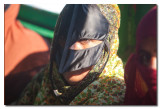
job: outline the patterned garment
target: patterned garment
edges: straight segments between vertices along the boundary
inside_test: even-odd
[[[124,97],[125,91],[126,86],[125,85],[123,76],[124,74],[123,65],[121,59],[116,55],[111,58],[110,59],[105,68],[103,72],[100,76],[98,80],[97,80],[92,83],[87,87],[77,96],[75,98],[70,104],[71,105],[110,105],[119,104],[123,104]]]
[[[72,86],[67,86],[63,80],[58,74],[59,73],[54,73],[54,72],[58,72],[55,62],[53,65],[53,74],[52,77],[58,89],[56,93],[60,96],[55,96],[53,93],[53,89],[51,83],[52,83],[49,78],[50,76],[48,72],[49,65],[44,69],[37,75],[34,78],[31,82],[26,88],[22,94],[20,98],[16,103],[17,104],[26,104],[43,105],[47,104],[48,105],[63,105],[67,104],[72,105],[118,105],[123,104],[125,91],[126,88],[124,80],[124,73],[123,64],[121,60],[117,55],[118,45],[119,47],[118,30],[120,22],[120,13],[119,9],[117,5],[108,5],[104,7],[102,6],[104,5],[97,5],[103,10],[108,10],[106,11],[111,14],[109,14],[105,17],[109,19],[112,17],[112,24],[109,29],[109,36],[107,40],[109,43],[111,48],[110,49],[110,56],[108,61],[104,69],[100,75],[98,73],[98,79],[95,80],[93,78],[95,78],[93,73],[100,69],[106,60],[109,53],[105,53],[94,67],[90,72],[78,85]],[[102,11],[103,15],[107,12],[103,12]],[[112,11],[114,10],[118,10],[116,12]],[[90,81],[94,80],[93,82]],[[119,16],[118,18],[116,17]]]

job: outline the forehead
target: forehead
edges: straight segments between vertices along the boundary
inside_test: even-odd
[[[152,53],[156,52],[157,46],[157,41],[155,37],[148,37],[144,39],[141,44],[141,49],[146,51]]]

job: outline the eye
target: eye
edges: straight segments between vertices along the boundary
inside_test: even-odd
[[[71,49],[76,50],[80,50],[93,47],[103,42],[99,40],[93,40],[87,39],[83,40],[85,39],[81,40],[80,40],[74,43],[70,48]]]
[[[88,39],[86,40],[80,40],[79,43],[82,43],[80,44],[84,45],[88,44],[92,42],[92,41]]]
[[[142,50],[139,52],[139,62],[144,65],[147,66],[150,64],[151,56],[151,54],[149,52]]]

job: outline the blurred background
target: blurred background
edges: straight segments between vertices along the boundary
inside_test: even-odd
[[[5,104],[9,104],[18,98],[18,97],[22,91],[31,79],[43,68],[48,64],[49,60],[50,51],[50,47],[54,34],[55,25],[59,15],[65,4],[58,4],[23,4],[19,5],[19,4],[14,5],[4,4],[5,14],[4,20],[5,28],[5,63]],[[135,38],[136,33],[136,29],[138,24],[141,19],[155,4],[118,4],[121,12],[121,23],[119,31],[119,47],[118,54],[122,60],[125,67],[125,65],[127,60],[130,54],[135,51],[136,37]]]
[[[47,4],[48,5],[40,4],[35,5],[29,4],[23,4],[20,6],[20,10],[18,16],[18,20],[22,23],[24,27],[28,28],[36,32],[42,36],[47,40],[48,40],[49,44],[51,44],[52,39],[54,35],[54,28],[59,14],[65,5],[66,4],[57,4],[53,5]],[[125,65],[126,62],[131,52],[134,52],[135,48],[135,44],[136,42],[135,40],[136,28],[140,20],[155,4],[118,4],[119,7],[121,12],[121,25],[119,31],[119,41],[120,39],[119,46],[118,55],[121,57]]]

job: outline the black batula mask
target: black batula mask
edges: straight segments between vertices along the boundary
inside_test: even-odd
[[[54,53],[56,53],[55,59],[57,64],[59,68],[59,73],[62,73],[74,71],[89,67],[96,64],[101,56],[102,55],[102,51],[107,43],[106,41],[108,32],[109,24],[105,17],[102,14],[97,6],[97,5],[90,4],[92,5],[86,5],[83,4],[79,5],[66,5],[65,10],[61,12],[60,18],[60,22],[57,22],[57,29],[55,32],[55,37],[54,42],[58,50]],[[80,50],[73,50],[69,48],[76,42],[80,40],[87,40],[89,39],[100,40],[103,42],[93,47]]]

